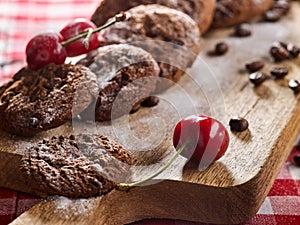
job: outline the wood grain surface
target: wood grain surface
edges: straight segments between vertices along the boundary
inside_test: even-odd
[[[212,223],[227,224],[239,223],[248,220],[256,213],[264,200],[300,131],[300,110],[299,97],[288,88],[289,79],[300,77],[300,59],[280,63],[290,68],[290,74],[283,80],[269,80],[259,87],[255,87],[249,82],[247,74],[244,70],[245,63],[254,59],[263,59],[268,63],[263,70],[267,73],[274,64],[269,54],[269,49],[272,42],[278,40],[300,44],[300,30],[298,29],[300,21],[300,4],[295,2],[288,16],[278,23],[253,23],[253,35],[248,38],[236,38],[231,36],[233,29],[216,30],[209,33],[203,40],[203,50],[194,66],[177,86],[160,95],[161,101],[158,106],[150,109],[144,108],[137,113],[113,122],[98,124],[94,127],[74,122],[44,133],[32,139],[25,139],[13,137],[0,131],[0,185],[12,189],[44,196],[42,191],[38,191],[25,184],[18,167],[24,149],[42,138],[58,134],[65,134],[89,131],[101,132],[114,138],[126,147],[134,156],[135,164],[132,168],[132,180],[136,180],[154,172],[175,153],[171,143],[171,134],[176,123],[184,116],[196,113],[202,113],[216,117],[227,125],[230,118],[236,115],[246,117],[250,124],[249,130],[238,134],[230,132],[231,142],[228,152],[218,161],[207,168],[196,170],[184,167],[185,159],[181,157],[166,171],[150,183],[140,187],[136,187],[127,192],[114,190],[105,196],[88,199],[68,199],[64,197],[49,197],[16,219],[12,224],[124,224],[146,218],[168,218]],[[213,49],[215,44],[222,40],[228,43],[230,50],[225,56],[219,57],[206,56],[207,51]]]

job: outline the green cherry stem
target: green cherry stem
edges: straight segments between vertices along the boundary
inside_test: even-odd
[[[74,42],[83,38],[87,37],[87,35],[90,35],[101,31],[113,25],[118,22],[125,21],[126,19],[126,13],[124,12],[119,13],[121,14],[117,14],[113,20],[109,22],[104,25],[97,28],[92,31],[93,32],[86,31],[63,42],[60,44],[64,47]]]
[[[125,183],[121,183],[117,185],[117,189],[121,189],[119,190],[125,189],[127,190],[133,187],[138,186],[154,178],[159,175],[169,167],[178,157],[186,147],[188,145],[189,141],[186,141],[177,151],[175,155],[174,155],[170,161],[168,161],[166,165],[165,165],[156,172],[148,177],[142,180],[127,184]]]

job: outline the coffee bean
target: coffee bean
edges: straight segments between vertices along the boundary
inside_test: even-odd
[[[231,131],[240,132],[247,130],[249,126],[249,124],[247,120],[241,117],[236,117],[238,116],[231,118],[230,122],[229,123],[229,124]]]
[[[153,107],[157,105],[158,105],[159,101],[159,98],[155,96],[151,96],[147,98],[140,104],[144,107]]]
[[[38,118],[34,117],[31,117],[29,120],[29,126],[32,128],[37,128],[38,124],[39,126],[39,122]]]
[[[289,58],[289,53],[286,48],[283,47],[281,43],[277,42],[276,42],[272,44],[270,51],[270,53],[273,57],[276,62],[279,62],[285,60]]]
[[[293,59],[298,57],[300,53],[300,48],[296,46],[293,44],[289,43],[286,48],[290,55],[290,59],[291,58]]]
[[[279,1],[275,1],[273,7],[271,7],[275,10],[279,10],[282,14],[282,15],[286,14],[289,10],[290,9],[290,5],[289,1],[285,0],[277,0]]]
[[[272,43],[275,45],[279,45],[285,48],[286,50],[288,45],[288,44],[282,41],[278,41],[280,42],[276,42]]]
[[[296,155],[295,157],[294,155],[294,161],[296,166],[300,167],[300,155]]]
[[[269,22],[275,22],[279,20],[289,11],[290,7],[289,1],[283,0],[277,0],[279,1],[275,1],[271,9],[267,11],[264,15],[265,20]]]
[[[289,71],[287,67],[276,67],[272,68],[270,72],[275,78],[280,79],[284,78],[287,74],[288,76]]]
[[[255,86],[259,86],[260,85],[269,78],[267,75],[261,72],[254,72],[256,73],[252,73],[249,75],[249,79]]]
[[[224,42],[219,42],[221,43],[217,43],[215,47],[215,52],[214,52],[215,54],[220,56],[221,55],[225,55],[223,54],[227,53],[228,49],[229,49],[228,45]]]
[[[138,111],[141,107],[141,105],[139,104],[137,104],[133,106],[130,112],[130,114],[132,114]]]
[[[279,21],[282,17],[282,13],[278,10],[271,10],[267,11],[264,15],[265,22],[266,21],[271,22],[275,22]]]
[[[257,60],[246,64],[245,66],[247,70],[251,73],[256,72],[263,68],[265,64],[264,62],[260,60]]]
[[[282,42],[275,42],[274,45],[277,46],[281,46],[287,50],[289,54],[289,58],[293,59],[298,57],[300,53],[300,48],[295,45],[292,43],[287,43],[280,41]]]
[[[300,91],[300,81],[298,80],[290,80],[289,84],[289,88],[293,90],[295,94],[298,94]]]
[[[237,25],[235,28],[235,36],[240,37],[247,37],[251,35],[252,33],[250,25],[246,23],[242,23],[244,24]]]

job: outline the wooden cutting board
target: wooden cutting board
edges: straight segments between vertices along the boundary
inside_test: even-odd
[[[231,141],[229,149],[225,156],[209,167],[200,171],[184,168],[185,159],[180,157],[173,165],[150,184],[134,188],[127,192],[114,190],[105,196],[88,199],[70,199],[63,197],[49,197],[16,219],[12,224],[123,224],[147,218],[168,218],[222,224],[243,222],[255,215],[265,198],[290,151],[300,131],[300,109],[299,98],[288,87],[288,79],[300,78],[300,59],[280,63],[290,68],[290,73],[285,80],[269,80],[259,87],[254,87],[248,80],[247,73],[243,71],[245,63],[254,59],[263,59],[268,63],[264,70],[267,74],[273,64],[268,52],[271,44],[274,40],[290,41],[300,46],[300,3],[294,3],[290,14],[279,23],[257,23],[253,25],[253,35],[248,38],[236,38],[231,36],[233,29],[213,31],[204,38],[203,45],[204,49],[195,65],[178,85],[162,95],[160,105],[151,109],[143,109],[129,117],[125,117],[113,123],[96,124],[99,131],[107,135],[114,137],[134,155],[136,165],[132,169],[132,179],[136,180],[154,172],[174,154],[171,139],[172,130],[181,117],[195,113],[202,113],[216,117],[227,125],[230,118],[236,115],[246,117],[250,124],[250,130],[237,134],[230,132]],[[44,137],[81,131],[85,128],[71,123],[44,133],[32,139],[25,139],[13,137],[0,131],[0,186],[16,190],[40,195],[25,184],[19,170],[20,159],[24,153],[24,147],[28,146]],[[229,52],[223,57],[210,57],[206,54],[219,40],[225,40],[230,46]]]

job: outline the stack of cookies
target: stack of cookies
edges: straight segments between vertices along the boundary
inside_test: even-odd
[[[99,37],[102,46],[78,62],[76,66],[51,64],[37,71],[24,68],[17,73],[11,81],[0,89],[0,114],[2,119],[1,127],[8,132],[23,136],[30,136],[49,129],[57,127],[79,115],[85,117],[92,114],[96,121],[107,121],[137,110],[149,96],[165,90],[180,79],[186,69],[191,67],[200,50],[200,37],[211,27],[223,27],[235,25],[241,23],[265,12],[272,7],[274,0],[244,0],[240,1],[234,0],[134,0],[130,1],[114,0],[103,0],[92,16],[92,21],[99,26],[113,19],[109,18],[126,9],[127,20],[116,24],[100,32]],[[139,86],[138,81],[145,84]],[[117,102],[116,99],[123,99]]]
[[[36,71],[30,69],[26,67],[22,69],[6,84],[0,88],[0,107],[1,129],[15,135],[26,137],[35,135],[41,132],[58,127],[76,117],[87,120],[92,118],[96,121],[108,121],[136,111],[142,106],[153,106],[158,103],[157,99],[153,99],[153,94],[162,92],[180,80],[187,68],[191,67],[200,51],[201,35],[205,34],[210,28],[217,28],[231,26],[239,24],[265,12],[273,6],[274,0],[136,0],[103,0],[91,18],[96,25],[100,26],[111,20],[113,16],[121,11],[126,11],[127,20],[116,24],[99,33],[100,47],[86,56],[74,65],[67,64],[61,65],[50,64]],[[22,170],[28,182],[38,183],[37,190],[45,190],[50,194],[60,194],[72,197],[86,197],[106,193],[115,186],[116,182],[121,182],[125,179],[115,180],[108,175],[111,171],[101,171],[95,164],[103,166],[96,161],[100,158],[105,159],[103,164],[117,164],[119,169],[114,175],[119,177],[126,178],[130,170],[122,164],[131,164],[131,157],[123,148],[106,137],[91,135],[80,135],[67,137],[53,137],[42,141],[31,147],[27,148],[25,157],[22,161]],[[75,189],[68,188],[73,185],[68,183],[70,178],[79,182]],[[89,146],[93,146],[93,152],[88,152]]]

